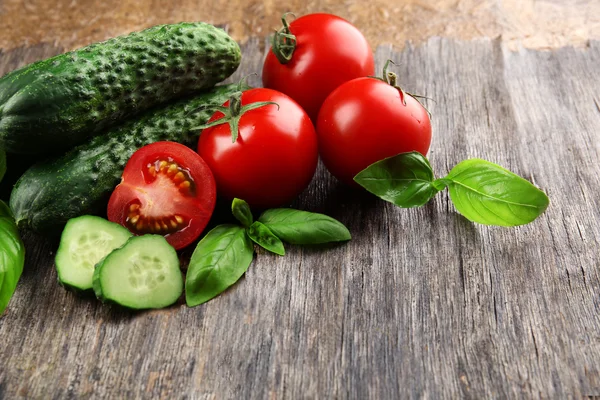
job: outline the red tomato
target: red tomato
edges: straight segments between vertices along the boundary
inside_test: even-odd
[[[271,101],[278,104],[279,108],[272,104],[249,110],[242,114],[239,123],[239,135],[236,141],[232,143],[232,135],[229,124],[225,123],[203,130],[199,138],[198,152],[213,171],[220,195],[230,199],[236,197],[247,201],[250,205],[261,208],[277,207],[289,203],[307,187],[313,177],[318,159],[317,138],[310,119],[298,104],[287,96],[274,90],[259,88],[243,92],[241,99],[242,106],[259,102]],[[223,113],[217,111],[208,123],[223,117]],[[224,104],[229,107],[229,101]]]
[[[163,235],[170,244],[176,249],[184,248],[195,240],[205,228],[213,212],[216,201],[216,186],[214,178],[208,166],[197,153],[185,146],[177,143],[164,141],[146,145],[134,153],[125,166],[121,182],[112,193],[108,206],[108,220],[122,225],[137,235],[150,233]]]
[[[264,86],[284,93],[296,100],[315,122],[324,99],[336,88],[345,82],[360,77],[374,75],[374,63],[371,48],[361,32],[346,20],[330,14],[310,14],[297,19],[289,24],[289,31],[296,37],[296,45],[289,62],[282,64],[271,48],[265,60],[262,76]]]
[[[428,152],[431,140],[431,127],[429,115],[424,107],[413,97],[403,93],[396,87],[375,78],[359,78],[346,83],[335,90],[325,101],[320,111],[317,124],[320,155],[325,165],[331,173],[341,181],[357,187],[353,179],[355,175],[376,161],[404,152],[417,151],[424,155]]]

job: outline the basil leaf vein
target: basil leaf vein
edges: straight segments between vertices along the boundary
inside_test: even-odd
[[[542,214],[549,205],[549,200],[545,193],[523,178],[493,163],[480,159],[468,159],[457,164],[444,179],[448,184],[451,199],[458,211],[469,220],[477,223],[510,227],[530,223]]]
[[[206,302],[217,296],[238,281],[247,270],[252,261],[254,253],[252,242],[246,234],[244,228],[236,225],[219,225],[210,231],[198,244],[191,258],[186,278],[185,292],[187,306],[193,307]]]
[[[403,208],[419,207],[425,204],[445,186],[439,184],[439,180],[434,182],[434,175],[431,166],[426,158],[418,152],[408,152],[399,154],[373,163],[355,176],[354,180],[368,191],[380,198]]]
[[[268,227],[277,237],[285,242],[292,244],[318,244],[350,240],[351,235],[347,228],[341,223],[333,218],[322,214],[292,209],[283,208],[266,210],[258,220]]]
[[[251,240],[260,246],[269,251],[282,256],[285,255],[285,251],[284,246],[280,239],[265,225],[259,221],[255,221],[246,231]]]

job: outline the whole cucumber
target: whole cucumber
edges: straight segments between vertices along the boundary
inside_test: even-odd
[[[140,116],[93,138],[88,142],[72,149],[62,156],[36,164],[26,171],[13,188],[10,199],[10,205],[19,228],[27,228],[41,233],[52,234],[59,233],[70,218],[88,214],[105,215],[107,203],[113,189],[120,181],[125,164],[134,152],[145,145],[158,141],[168,140],[178,142],[196,148],[199,135],[199,131],[190,128],[206,123],[213,113],[215,106],[220,106],[240,87],[236,84],[215,87],[192,98],[185,99],[163,108],[151,110]]]
[[[36,154],[63,151],[86,141],[88,137],[158,104],[164,103],[177,97],[211,87],[231,75],[237,68],[241,59],[240,47],[222,30],[206,23],[181,23],[169,25],[160,25],[125,36],[115,38],[31,64],[0,78],[0,142],[9,153]]]

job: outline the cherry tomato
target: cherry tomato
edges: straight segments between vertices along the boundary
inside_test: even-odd
[[[417,151],[424,155],[428,152],[431,140],[431,126],[428,112],[415,98],[386,82],[373,78],[360,78],[345,83],[330,94],[324,103],[318,117],[317,128],[320,155],[327,169],[339,180],[353,186],[358,186],[353,180],[354,176],[374,162],[404,152]]]
[[[108,220],[122,225],[137,235],[149,233],[163,235],[175,249],[181,249],[193,242],[204,230],[213,212],[216,201],[216,186],[214,178],[208,166],[196,152],[181,144],[163,141],[147,145],[136,151],[125,166],[121,182],[112,193],[108,206]]]
[[[288,25],[283,16],[284,28],[274,36],[274,45],[269,52],[264,63],[262,76],[263,86],[283,92],[297,101],[314,121],[324,100],[332,91],[343,83],[356,78],[374,75],[374,63],[371,48],[362,33],[346,20],[330,14],[311,14],[296,19]],[[286,36],[290,34],[295,37],[295,42]],[[287,56],[289,61],[284,60]]]
[[[199,138],[198,151],[214,173],[219,194],[229,199],[236,197],[245,200],[252,206],[260,208],[276,207],[289,203],[307,187],[313,177],[318,159],[318,153],[316,133],[310,119],[298,104],[286,95],[270,89],[259,88],[246,91],[241,94],[242,113],[240,119],[237,139],[232,142],[232,133],[229,123],[223,123],[203,130]],[[261,102],[274,102],[278,105],[270,104],[245,111],[244,108],[255,106]],[[221,118],[225,115],[218,110],[208,122],[210,123]],[[231,99],[223,105],[229,107]]]

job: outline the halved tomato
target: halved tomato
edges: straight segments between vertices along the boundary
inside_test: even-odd
[[[202,232],[211,218],[216,202],[216,185],[212,172],[202,158],[194,151],[179,143],[163,141],[144,146],[134,153],[125,166],[121,182],[112,193],[108,206],[108,219],[127,228],[136,235],[149,234],[162,234],[175,249],[181,249],[193,242]]]

